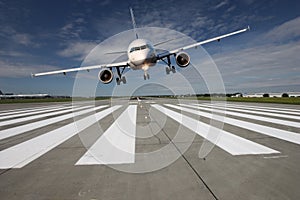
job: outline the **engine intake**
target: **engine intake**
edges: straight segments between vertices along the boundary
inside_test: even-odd
[[[103,69],[99,72],[98,77],[101,82],[105,84],[106,84],[110,83],[113,79],[113,72],[109,69],[105,68],[107,69]]]
[[[177,54],[176,58],[176,62],[178,66],[183,67],[187,67],[190,63],[190,57],[187,53],[183,52],[182,52],[178,54]]]

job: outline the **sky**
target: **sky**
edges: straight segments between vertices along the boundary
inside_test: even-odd
[[[258,92],[300,92],[300,86],[300,3],[295,0],[196,0],[186,1],[172,0],[168,1],[154,0],[150,1],[144,0],[117,1],[111,0],[54,0],[50,1],[38,0],[0,0],[0,90],[5,93],[25,94],[32,93],[47,93],[51,95],[72,95],[76,76],[71,74],[32,78],[31,73],[62,69],[81,66],[85,59],[95,47],[112,36],[123,32],[132,29],[129,7],[133,8],[138,28],[144,28],[151,27],[166,28],[182,33],[196,41],[204,40],[250,26],[251,31],[213,43],[202,45],[219,69],[227,92],[253,93]],[[99,83],[98,87],[103,89],[95,93],[109,94],[113,86],[103,86]],[[98,71],[92,71],[89,76],[97,77]],[[196,92],[207,92],[201,89]],[[174,81],[174,85],[182,83]]]

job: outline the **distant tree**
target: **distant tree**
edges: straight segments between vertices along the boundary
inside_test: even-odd
[[[263,94],[263,97],[269,97],[269,95],[270,94],[267,93]]]
[[[290,96],[286,93],[284,93],[283,92],[282,97],[288,97]]]

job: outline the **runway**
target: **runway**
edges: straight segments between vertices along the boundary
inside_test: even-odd
[[[120,102],[98,101],[94,104],[89,102],[38,104],[0,104],[0,198],[5,199],[229,199],[300,199],[300,193],[298,187],[300,180],[300,106],[296,105],[249,103],[237,103],[227,102],[225,107],[221,102],[212,104],[206,101],[180,101],[169,99],[144,99],[140,101],[134,100]],[[144,170],[148,173],[137,173]]]

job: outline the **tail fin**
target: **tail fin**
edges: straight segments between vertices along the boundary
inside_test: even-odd
[[[136,38],[137,40],[138,38],[138,36],[136,28],[136,24],[133,12],[133,10],[130,6],[129,10],[130,8],[130,12],[133,26],[134,31]]]

